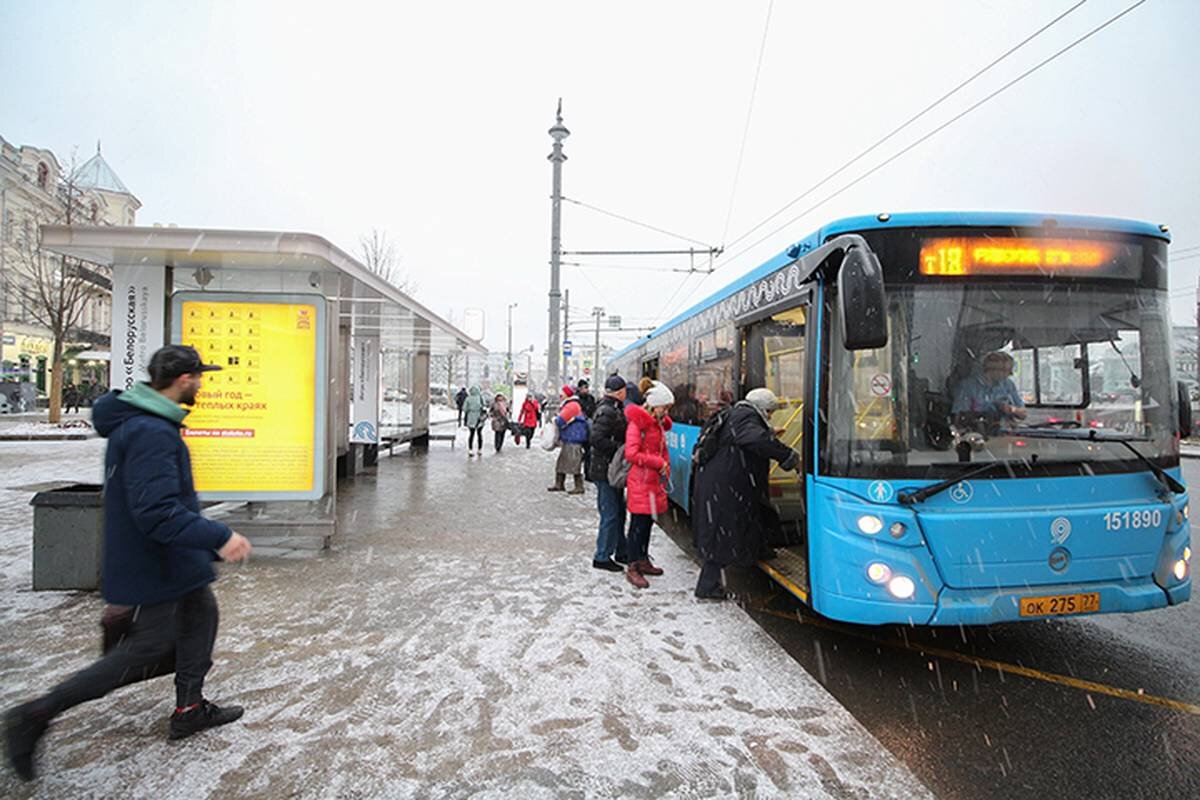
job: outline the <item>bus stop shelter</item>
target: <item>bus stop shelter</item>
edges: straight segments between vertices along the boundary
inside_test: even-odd
[[[430,361],[456,354],[487,353],[481,344],[369,270],[364,265],[320,236],[303,233],[147,227],[43,226],[41,239],[46,250],[112,268],[111,387],[124,390],[145,377],[149,356],[164,343],[190,344],[223,370],[209,374],[184,430],[201,500],[222,502],[220,515],[260,545],[314,550],[326,547],[336,532],[337,480],[372,462],[383,439],[400,440],[421,448],[430,441]]]

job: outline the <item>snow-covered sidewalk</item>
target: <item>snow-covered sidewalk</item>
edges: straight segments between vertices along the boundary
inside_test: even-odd
[[[596,519],[594,494],[574,497],[544,492],[555,454],[512,447],[469,461],[463,449],[442,446],[381,461],[377,474],[345,483],[339,501],[341,530],[330,553],[302,560],[257,559],[225,570],[217,586],[223,619],[207,693],[216,701],[246,704],[245,720],[176,744],[165,741],[165,724],[174,692],[167,678],[137,685],[63,715],[46,738],[39,764],[44,777],[30,787],[0,771],[0,796],[257,797],[924,797],[928,791],[736,605],[703,603],[691,597],[697,567],[658,529],[650,547],[667,574],[639,593],[620,576],[590,567]],[[29,490],[0,488],[0,639],[0,705],[7,707],[88,662],[98,650],[99,599],[87,594],[29,592]],[[31,469],[13,444],[0,445],[0,487],[19,487],[44,478],[91,478],[99,468],[102,441],[36,445],[35,453],[56,452]]]

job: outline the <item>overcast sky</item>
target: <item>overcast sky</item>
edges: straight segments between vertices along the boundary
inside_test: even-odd
[[[774,2],[736,195],[731,192],[769,6],[768,2],[449,3],[153,2],[101,3],[1,0],[0,5],[0,135],[13,143],[50,147],[63,160],[90,157],[99,138],[110,165],[143,203],[138,222],[319,233],[349,252],[371,227],[388,231],[428,307],[459,322],[467,307],[485,310],[487,346],[505,348],[505,306],[514,301],[514,348],[546,345],[550,203],[549,129],[559,95],[568,129],[565,195],[715,246],[735,239],[908,117],[1073,5],[1077,0],[912,2]],[[1005,209],[1123,216],[1171,225],[1175,250],[1200,245],[1200,107],[1195,100],[1200,80],[1200,2],[1150,0],[1116,23],[748,252],[719,260],[711,277],[611,267],[686,266],[680,259],[591,259],[602,267],[563,267],[563,283],[580,315],[599,305],[633,325],[660,321],[741,275],[827,221],[850,214],[929,209]],[[742,243],[755,241],[1135,1],[1090,0],[962,92]],[[563,243],[567,249],[687,248],[688,244],[569,204],[564,210]],[[1172,266],[1175,320],[1191,319],[1200,257]]]

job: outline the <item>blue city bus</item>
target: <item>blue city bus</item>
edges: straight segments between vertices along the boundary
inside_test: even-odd
[[[759,386],[769,387],[782,401],[771,420],[783,441],[803,454],[799,475],[772,467],[769,496],[781,520],[775,557],[759,565],[780,584],[824,617],[866,624],[973,625],[1065,615],[1138,611],[1185,602],[1191,591],[1188,498],[1180,476],[1179,439],[1190,434],[1192,421],[1186,388],[1172,376],[1166,228],[1126,220],[1013,213],[903,213],[843,219],[824,227],[614,355],[607,371],[659,379],[674,389],[670,498],[689,512],[694,474],[690,457],[704,419]]]

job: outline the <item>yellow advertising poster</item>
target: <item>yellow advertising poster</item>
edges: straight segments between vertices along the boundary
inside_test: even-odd
[[[189,448],[197,492],[223,496],[311,492],[314,488],[318,326],[316,305],[299,303],[183,300],[180,310],[180,341],[197,349],[205,363],[222,366],[222,371],[206,373],[197,403],[185,421],[184,438]]]

